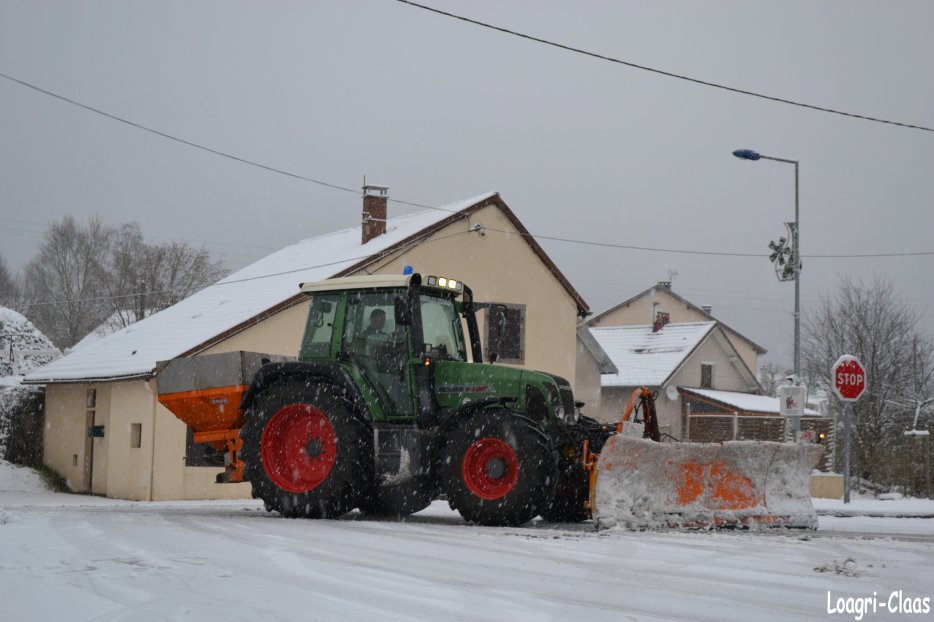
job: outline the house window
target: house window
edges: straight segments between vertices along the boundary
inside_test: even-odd
[[[141,448],[141,423],[132,423],[130,429],[130,448]]]
[[[700,388],[705,389],[713,389],[714,365],[709,363],[701,363],[701,373]]]
[[[490,362],[495,361],[520,364],[524,363],[525,321],[526,310],[525,305],[513,304],[495,303],[490,305],[486,315],[487,350]]]

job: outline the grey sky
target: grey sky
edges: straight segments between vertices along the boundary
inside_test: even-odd
[[[934,332],[934,256],[864,259],[808,259],[806,255],[934,251],[934,133],[876,124],[744,97],[576,55],[455,21],[389,0],[270,3],[224,2],[0,2],[0,71],[144,125],[223,151],[342,186],[359,187],[363,178],[390,186],[392,198],[437,205],[496,189],[533,233],[638,246],[766,254],[768,241],[781,236],[794,208],[793,167],[771,162],[748,163],[730,156],[740,146],[801,161],[802,305],[805,312],[845,274],[891,277],[927,332]],[[424,0],[432,6],[644,65],[809,103],[931,127],[934,89],[934,4],[927,2],[786,1],[764,2],[456,2]],[[98,212],[109,222],[137,221],[151,240],[182,238],[205,245],[235,268],[290,242],[359,223],[360,198],[244,165],[154,136],[0,79],[0,252],[15,271],[31,259],[46,221]],[[545,248],[597,313],[676,273],[673,288],[771,351],[765,359],[791,365],[793,283],[778,283],[768,260],[630,251],[541,240]],[[390,216],[415,209],[391,203]]]

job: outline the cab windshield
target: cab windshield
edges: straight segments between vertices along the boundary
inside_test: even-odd
[[[423,327],[423,333],[426,351],[434,358],[467,362],[467,357],[460,317],[456,310],[453,299],[441,297],[423,293],[420,297],[420,304]]]

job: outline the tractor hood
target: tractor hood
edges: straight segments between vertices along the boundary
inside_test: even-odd
[[[492,398],[514,398],[508,408],[527,414],[530,407],[534,408],[536,393],[546,404],[550,420],[572,421],[577,417],[572,390],[568,381],[558,376],[542,372],[488,364],[477,364],[452,361],[434,361],[434,390],[440,407],[455,409],[470,402]]]

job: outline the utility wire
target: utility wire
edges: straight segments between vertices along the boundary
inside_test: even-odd
[[[185,145],[268,171],[338,190],[349,192],[359,196],[358,190],[304,176],[233,155],[180,138],[159,130],[153,129],[79,102],[0,72],[0,76],[33,90],[144,131],[172,140]],[[596,242],[549,236],[520,233],[520,235],[541,239],[594,246],[653,252],[663,252],[694,255],[745,257],[767,257],[766,253],[747,253],[704,251],[648,247]],[[863,258],[902,257],[934,255],[934,250],[920,252],[831,255],[805,255],[801,258]],[[389,198],[390,202],[432,210],[453,213],[458,211],[442,207],[437,207],[415,202]],[[447,13],[403,0],[397,0],[422,8],[448,15]],[[477,22],[481,25],[499,30],[499,28]],[[467,19],[451,15],[460,19]]]
[[[528,236],[538,240],[546,240],[586,245],[591,246],[651,252],[708,256],[747,257],[761,258],[770,256],[766,253],[749,253],[690,250],[658,247],[650,247],[579,240],[575,239],[527,233],[528,234],[482,226],[483,230],[516,235]],[[925,256],[934,255],[934,251],[920,251],[918,252],[888,253],[858,254],[829,254],[801,255],[802,259],[851,258],[871,258]]]
[[[293,178],[334,189],[353,193],[359,195],[359,190],[315,179],[250,160],[187,140],[140,124],[42,88],[4,73],[0,72],[1,77],[54,98],[136,128],[191,147],[245,164]],[[396,203],[431,209],[440,209],[429,206],[395,199],[389,199]]]
[[[817,111],[868,121],[930,132],[934,132],[934,128],[852,113],[830,108],[751,91],[646,66],[544,39],[445,11],[409,0],[395,0],[401,3],[478,26],[556,48],[668,77],[677,79],[738,94]]]

